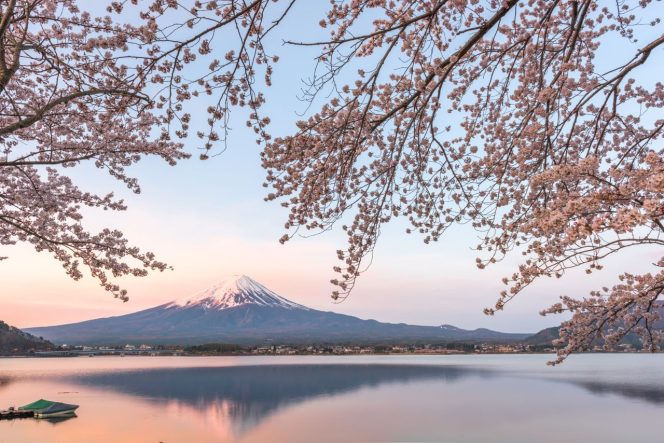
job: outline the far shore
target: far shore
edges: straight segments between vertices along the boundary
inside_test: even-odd
[[[391,352],[376,353],[316,354],[306,353],[284,354],[262,354],[240,353],[209,353],[205,354],[201,353],[194,354],[188,353],[182,353],[178,354],[168,353],[153,355],[142,354],[122,355],[113,354],[83,355],[36,355],[32,354],[10,355],[0,355],[1,359],[42,359],[65,358],[102,357],[124,358],[149,357],[185,357],[189,358],[206,357],[263,357],[267,356],[276,357],[295,357],[300,356],[323,357],[342,357],[346,356],[350,357],[365,356],[457,356],[510,355],[514,356],[531,355],[555,355],[554,351],[541,351],[539,352],[524,352],[518,353],[496,352],[474,353],[476,352],[432,352],[428,353],[414,352],[390,353]],[[618,352],[606,351],[594,351],[590,352],[579,352],[578,355],[599,354],[651,354],[650,352],[630,351],[622,351]]]

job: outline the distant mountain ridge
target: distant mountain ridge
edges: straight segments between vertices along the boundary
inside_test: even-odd
[[[244,345],[263,344],[319,344],[348,343],[367,344],[390,343],[439,343],[461,341],[469,342],[476,341],[515,342],[531,334],[503,333],[486,329],[466,330],[449,325],[433,326],[421,326],[378,322],[374,320],[363,320],[352,316],[312,309],[284,298],[247,276],[234,276],[188,298],[177,300],[152,308],[122,316],[103,318],[57,326],[26,328],[27,332],[45,337],[56,343],[99,345],[131,343],[174,344],[191,345],[214,342],[224,342]]]
[[[39,337],[34,336],[10,325],[0,320],[0,355],[15,354],[19,354],[29,352],[31,351],[46,350],[54,348],[53,344]]]
[[[556,326],[543,329],[531,336],[526,338],[524,341],[525,344],[540,346],[553,346],[553,340],[559,339],[560,330],[560,326]],[[664,330],[664,303],[660,303],[655,305],[653,309],[659,312],[660,320],[653,324],[653,329],[660,330]],[[638,348],[641,344],[639,337],[633,332],[629,332],[621,341],[620,343],[629,344]],[[604,344],[604,340],[597,338],[599,339],[594,340],[593,345],[600,346]]]

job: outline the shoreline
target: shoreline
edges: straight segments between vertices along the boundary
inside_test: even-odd
[[[38,359],[96,357],[111,357],[124,358],[147,357],[184,357],[188,358],[209,357],[298,357],[306,356],[317,357],[326,357],[389,356],[453,356],[470,355],[474,356],[495,355],[510,355],[514,356],[531,355],[555,355],[555,352],[547,351],[539,352],[432,352],[428,353],[418,352],[376,353],[353,353],[331,354],[298,353],[290,354],[282,354],[232,353],[178,353],[180,354],[166,353],[153,355],[147,354],[133,354],[121,355],[109,353],[107,354],[101,353],[93,355],[77,355],[79,354],[65,355],[0,355],[0,359]],[[579,352],[574,354],[579,355],[608,354],[614,355],[619,354],[659,354],[650,352],[628,351],[615,352],[607,351],[596,351],[592,352]]]

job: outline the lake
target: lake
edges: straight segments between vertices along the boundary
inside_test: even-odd
[[[633,442],[662,441],[664,432],[659,424],[664,416],[664,355],[636,354],[588,354],[575,356],[561,366],[549,367],[544,364],[552,356],[540,355],[379,356],[177,357],[101,357],[0,359],[0,408],[24,404],[42,398],[81,405],[75,417],[60,421],[25,419],[0,422],[0,443],[31,442],[187,442],[340,442],[367,441],[510,442]]]

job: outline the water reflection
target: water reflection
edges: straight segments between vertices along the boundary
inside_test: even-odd
[[[38,419],[42,422],[46,422],[55,425],[68,421],[72,419],[77,418],[77,415],[75,413],[67,416],[55,417],[50,417]]]
[[[636,440],[634,431],[623,423],[659,420],[664,409],[664,359],[649,364],[639,356],[628,356],[606,363],[601,356],[591,356],[560,368],[550,369],[536,356],[505,358],[474,356],[466,358],[388,358],[289,359],[155,359],[71,359],[65,362],[40,360],[0,361],[0,406],[23,404],[41,397],[81,405],[79,416],[62,421],[20,420],[0,424],[0,441],[64,441],[72,443],[105,442],[141,443],[148,441],[212,443],[222,441],[249,443],[261,442],[386,441],[528,442],[595,441],[622,443],[626,441],[661,441],[659,430],[640,428]]]
[[[575,384],[582,387],[596,395],[615,394],[624,397],[640,400],[659,405],[664,404],[664,387],[660,386],[647,386],[616,383],[592,382],[576,382]]]
[[[73,377],[75,383],[129,394],[167,403],[175,401],[208,414],[220,414],[229,420],[235,432],[242,433],[259,423],[268,416],[285,407],[317,397],[330,396],[389,383],[405,383],[429,380],[452,382],[464,377],[476,376],[487,377],[495,374],[489,371],[459,366],[384,365],[350,365],[274,365],[198,368],[165,369],[80,375]]]
[[[154,399],[177,400],[195,407],[202,407],[215,402],[230,405],[229,414],[237,419],[260,418],[285,406],[321,396],[328,396],[350,392],[366,387],[373,387],[387,383],[401,383],[430,380],[455,381],[465,377],[477,377],[518,376],[513,373],[460,365],[330,364],[272,365],[157,369],[86,374],[67,377],[78,383]],[[613,394],[657,404],[664,404],[664,386],[602,381],[591,381],[571,376],[567,378],[556,377],[551,380],[576,385],[596,395]],[[11,382],[9,378],[0,378],[0,387]],[[548,379],[543,372],[540,377]]]

